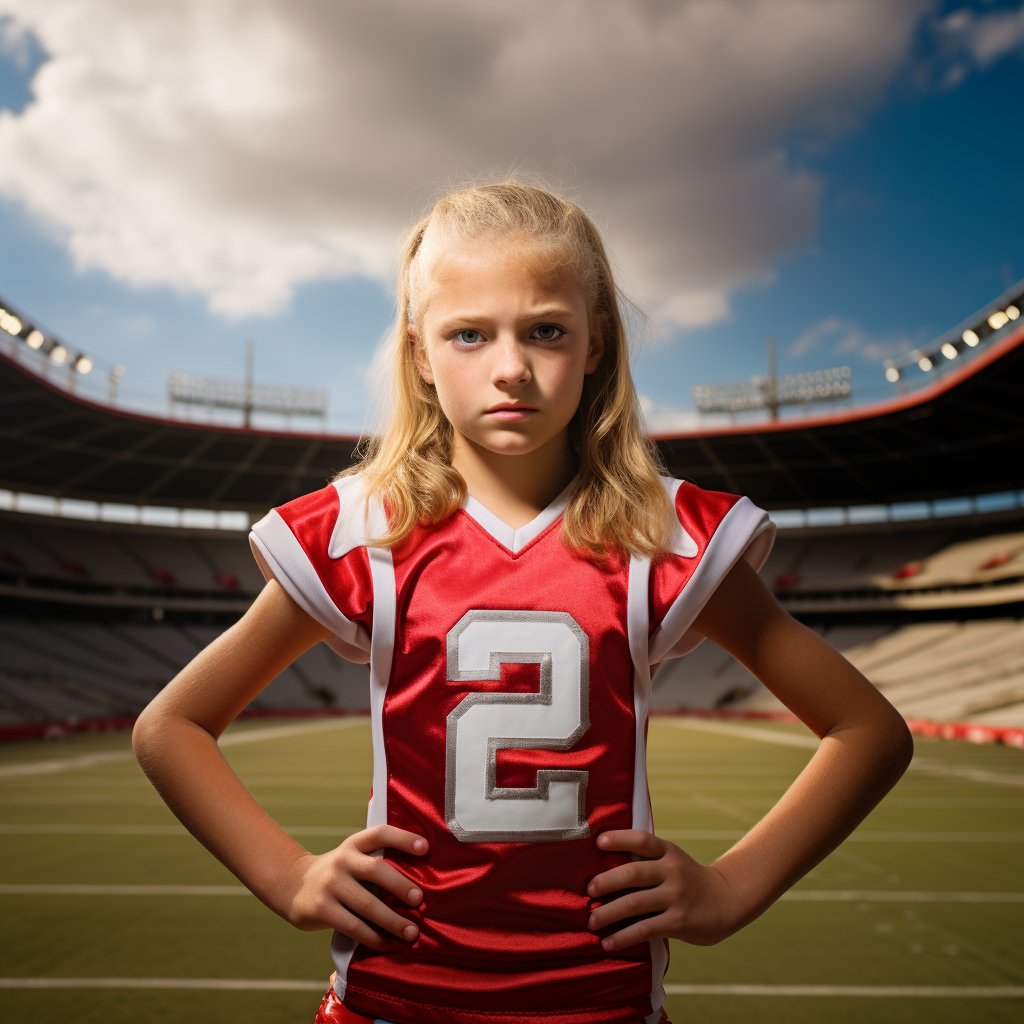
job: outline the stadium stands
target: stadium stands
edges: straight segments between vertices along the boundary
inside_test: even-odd
[[[728,425],[656,438],[671,470],[706,487],[748,494],[786,522],[762,575],[784,606],[845,653],[908,717],[1024,726],[1024,464],[1019,455],[1024,437],[1024,327],[1007,322],[965,358],[934,372],[926,386],[874,407],[854,407],[835,416]],[[242,531],[229,529],[319,485],[351,461],[356,438],[222,427],[134,414],[71,394],[25,364],[20,341],[0,351],[0,483],[9,508],[0,509],[0,725],[84,718],[131,718],[188,661],[245,610],[263,585]],[[732,658],[708,641],[689,656],[661,665],[652,683],[656,710],[778,710],[778,702]],[[368,704],[367,672],[318,645],[285,671],[253,704],[254,709],[359,711]],[[933,517],[910,523],[896,503],[918,503]],[[92,520],[59,517],[89,504],[105,512]],[[989,498],[1008,497],[1003,511],[980,512]],[[866,512],[886,506],[885,522],[865,522]],[[195,515],[208,515],[211,528],[182,525],[197,522]],[[972,514],[944,517],[953,505]]]
[[[250,602],[263,584],[242,533],[104,524],[0,512],[0,598],[7,598],[0,624],[0,724],[77,717],[136,714],[160,688]],[[782,530],[762,576],[787,606],[811,615],[820,634],[855,663],[907,716],[1024,726],[1024,625],[1015,617],[1024,571],[1024,537],[1018,513],[933,522]],[[687,657],[666,663],[654,677],[653,705],[657,710],[781,710],[781,706],[730,656],[708,641]],[[367,707],[366,669],[343,661],[321,644],[284,673],[253,703],[253,708],[358,710]],[[941,621],[901,623],[890,615],[924,596],[945,616]],[[890,614],[886,621],[849,621],[841,616],[866,610]],[[998,617],[963,621],[963,611],[980,605]],[[68,618],[67,608],[104,612],[102,620]],[[16,612],[26,597],[37,603],[30,619]]]

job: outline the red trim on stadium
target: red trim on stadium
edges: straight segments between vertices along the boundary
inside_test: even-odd
[[[213,431],[252,437],[283,437],[314,440],[327,438],[355,443],[358,439],[357,435],[334,434],[330,432],[278,431],[201,422],[158,416],[125,409],[119,406],[89,399],[55,384],[20,361],[0,351],[0,360],[27,376],[48,390],[64,399],[88,409],[136,422],[152,424],[157,426],[193,429],[206,433]]]
[[[1024,342],[1024,325],[1007,337],[993,344],[959,368],[953,368],[933,383],[904,395],[836,413],[796,419],[718,426],[711,428],[677,432],[651,432],[653,440],[671,440],[732,434],[784,431],[794,429],[806,430],[821,426],[842,424],[898,412],[931,401],[975,374]],[[357,442],[358,435],[329,432],[281,431],[207,423],[158,416],[129,410],[113,405],[91,400],[59,386],[5,353],[0,352],[0,359],[33,379],[47,389],[67,400],[87,408],[138,422],[246,436],[284,437],[311,440],[324,439]]]
[[[651,433],[652,439],[668,441],[687,438],[762,432],[775,432],[796,429],[804,430],[868,419],[898,412],[926,403],[938,397],[991,364],[1024,342],[1024,325],[1007,337],[992,345],[959,368],[952,368],[943,376],[931,384],[901,396],[831,414],[788,420],[780,420],[747,424],[723,425],[711,428],[673,433]]]

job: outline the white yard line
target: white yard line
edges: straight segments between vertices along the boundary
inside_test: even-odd
[[[745,984],[701,985],[665,984],[665,991],[671,995],[781,996],[804,996],[833,997],[840,996],[863,997],[1000,998],[1024,998],[1024,985],[990,986],[967,986],[963,987],[941,986],[797,985],[769,985]]]
[[[1024,832],[1008,831],[963,832],[955,831],[932,832],[926,831],[855,831],[844,842],[888,842],[899,843],[908,842],[933,843],[1024,843]],[[740,830],[656,829],[656,833],[659,837],[675,841],[736,841],[746,833]]]
[[[73,978],[44,978],[0,978],[0,989],[167,989],[267,991],[311,991],[326,992],[330,980],[252,979],[145,978],[112,978],[95,977]]]
[[[950,986],[782,985],[735,984],[707,985],[666,984],[665,989],[668,995],[721,996],[902,997],[949,998],[1024,998],[1024,985],[954,987]],[[60,978],[35,977],[31,978],[0,978],[0,989],[165,989],[255,991],[326,991],[328,980],[153,978],[104,978],[100,977]]]
[[[92,754],[71,758],[23,762],[0,766],[0,779],[49,774],[133,761],[135,756],[130,750]],[[284,738],[365,724],[369,719],[365,716],[340,717],[300,724],[247,730],[222,736],[218,742],[221,747],[230,747],[272,739]]]
[[[661,717],[656,720],[675,727],[812,750],[817,750],[820,741],[812,737],[753,726],[739,725],[728,722],[681,717],[677,718]],[[1024,775],[990,771],[972,766],[951,764],[937,760],[915,756],[910,766],[911,770],[986,784],[1014,787],[1024,787]]]
[[[911,902],[934,903],[995,903],[1024,904],[1024,892],[981,892],[871,891],[849,890],[811,890],[795,889],[785,893],[780,897],[780,901],[809,902]]]
[[[175,824],[107,824],[79,823],[0,823],[0,835],[94,835],[171,836],[183,837],[189,835],[183,826]],[[361,825],[347,826],[283,826],[285,832],[295,837],[338,837],[345,838],[365,828]]]
[[[240,885],[134,885],[128,884],[114,885],[92,884],[0,884],[0,895],[33,895],[136,896],[227,896],[250,895],[249,890]]]
[[[240,885],[67,884],[25,883],[0,884],[0,895],[121,896],[237,896],[250,895],[249,890]],[[781,901],[804,902],[878,902],[1024,904],[1024,892],[943,892],[832,890],[798,890],[789,891],[780,897]]]

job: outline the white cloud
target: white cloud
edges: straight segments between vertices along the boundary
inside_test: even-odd
[[[789,356],[800,357],[822,346],[829,354],[849,356],[856,355],[863,359],[882,361],[905,353],[919,343],[901,335],[881,339],[867,335],[858,324],[837,316],[829,316],[808,327],[788,346]]]
[[[665,322],[704,325],[727,316],[730,291],[764,276],[775,260],[814,234],[821,183],[788,160],[783,143],[794,130],[828,136],[853,126],[904,62],[915,27],[934,0],[523,0],[503,5],[477,0],[381,0],[369,5],[317,0],[187,0],[143,5],[132,0],[0,0],[0,12],[35,34],[50,57],[34,79],[35,100],[19,115],[0,113],[0,191],[23,204],[63,239],[81,268],[99,268],[134,286],[162,285],[207,296],[211,309],[230,317],[272,313],[286,306],[296,283],[355,274],[384,280],[398,232],[445,180],[517,164],[564,177],[602,221],[631,290]]]
[[[683,410],[670,405],[655,402],[641,391],[639,397],[640,406],[648,431],[655,434],[699,429],[702,423],[701,415],[692,410]]]
[[[938,28],[947,38],[948,42],[965,53],[977,67],[986,68],[999,59],[1024,45],[1024,6],[1014,9],[1000,9],[984,13],[965,8],[952,13],[939,21]]]

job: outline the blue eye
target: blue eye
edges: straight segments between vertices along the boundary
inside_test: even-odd
[[[541,324],[534,328],[531,336],[543,341],[552,341],[557,339],[566,333],[562,328],[554,324]]]
[[[465,329],[460,331],[455,335],[456,339],[464,344],[474,345],[484,339],[480,331],[473,329]]]

